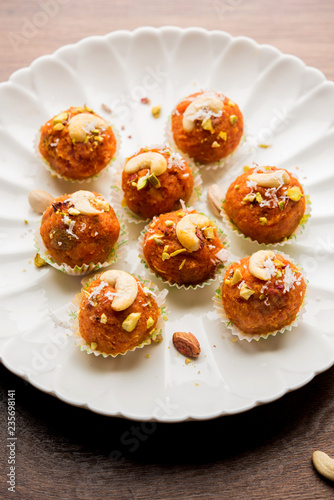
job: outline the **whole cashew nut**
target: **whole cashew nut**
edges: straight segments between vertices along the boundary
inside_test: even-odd
[[[248,176],[248,179],[255,182],[259,187],[277,188],[283,184],[288,184],[290,180],[289,174],[284,170],[278,170],[274,171],[270,171],[265,173],[252,174]]]
[[[188,105],[183,115],[183,127],[185,131],[190,132],[194,129],[195,125],[194,121],[197,119],[204,119],[205,110],[208,110],[217,115],[221,114],[224,106],[223,101],[217,97],[210,95],[202,94]],[[201,110],[203,115],[201,117]]]
[[[329,457],[326,453],[319,451],[315,451],[312,456],[312,458],[314,466],[318,472],[326,478],[332,481],[334,481],[334,460]]]
[[[261,250],[251,255],[249,262],[249,271],[253,276],[265,281],[269,280],[271,276],[271,270],[267,264],[268,258],[271,262],[275,257],[275,253],[269,250]]]
[[[199,214],[188,214],[183,217],[176,225],[176,234],[179,241],[183,247],[190,251],[197,251],[200,247],[200,241],[196,234],[196,229],[198,228],[202,229],[208,226],[212,226],[211,222],[206,216]]]
[[[89,113],[80,113],[71,117],[68,123],[68,130],[70,138],[76,142],[84,142],[84,141],[89,133],[96,129],[100,130],[104,130],[108,128],[107,122],[101,118],[93,114]]]
[[[129,159],[125,165],[124,170],[126,173],[131,174],[135,173],[138,171],[146,168],[150,169],[152,174],[159,176],[167,170],[167,162],[165,158],[162,154],[155,152],[145,152],[147,153],[142,153]]]
[[[74,206],[74,210],[72,214],[73,215],[80,213],[86,215],[94,215],[99,214],[103,211],[95,208],[91,205],[91,201],[96,200],[95,196],[91,191],[80,190],[73,193],[70,198]],[[71,214],[71,207],[68,212]]]
[[[111,308],[116,311],[121,311],[126,309],[132,305],[137,296],[138,291],[138,287],[137,282],[134,277],[130,274],[124,271],[116,270],[110,270],[103,273],[100,277],[101,280],[106,282],[116,290],[116,294],[111,304]]]

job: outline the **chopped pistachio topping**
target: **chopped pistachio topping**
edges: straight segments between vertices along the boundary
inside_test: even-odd
[[[284,209],[285,205],[285,200],[280,200],[278,203],[279,209],[282,211]]]
[[[212,121],[211,118],[205,118],[201,123],[202,128],[205,130],[207,130],[213,132],[214,130],[212,125]]]
[[[271,145],[261,144],[259,144],[258,147],[266,149],[267,148],[271,147]]]
[[[93,109],[89,107],[86,105],[85,104],[84,108],[87,112],[92,113],[93,113]]]
[[[138,323],[141,316],[141,313],[130,313],[124,321],[123,320],[122,327],[123,329],[128,332],[132,332],[136,327]]]
[[[36,253],[36,255],[34,259],[34,263],[36,267],[41,267],[47,264],[47,262],[43,259],[42,258],[39,253]]]
[[[291,200],[296,202],[300,200],[303,196],[303,195],[300,188],[298,186],[294,186],[290,188],[289,188],[286,193],[287,195]]]
[[[158,332],[160,333],[153,333],[152,336],[152,341],[155,343],[160,343],[163,339],[163,337],[160,331]]]
[[[142,189],[146,186],[148,181],[147,178],[148,177],[142,177],[138,180],[137,185],[137,190],[141,190]]]
[[[230,101],[229,99],[227,104],[232,107],[235,107],[235,103],[231,100]]]
[[[218,136],[219,138],[225,141],[227,140],[227,134],[228,133],[221,131]]]
[[[172,220],[166,220],[165,223],[167,227],[170,227],[174,224]]]
[[[214,141],[211,146],[213,148],[221,147],[220,146],[220,144],[216,141]]]
[[[157,176],[153,173],[147,177],[147,180],[157,189],[161,187],[160,181],[158,180]]]
[[[260,193],[258,191],[256,194],[256,200],[259,204],[260,203],[264,200],[263,199]]]
[[[158,246],[162,246],[163,244],[163,240],[159,239],[161,238],[155,237],[153,238],[155,242]]]
[[[240,289],[240,296],[246,300],[248,300],[255,292],[245,283],[244,282]]]
[[[154,319],[151,317],[150,316],[147,320],[147,329],[151,328],[154,324]]]
[[[248,202],[246,201],[252,202],[256,199],[256,195],[254,193],[250,193],[246,195],[243,199],[244,202]]]
[[[280,267],[281,268],[285,266],[284,263],[277,259],[276,260],[275,258],[274,263],[276,267]]]
[[[224,282],[226,285],[230,285],[231,284],[231,280],[229,279],[225,279]]]
[[[154,118],[158,118],[160,116],[161,110],[161,106],[159,105],[152,107],[151,111]]]
[[[180,263],[179,270],[181,270],[182,269],[186,261],[186,259],[184,259],[181,264]]]
[[[163,261],[167,260],[171,257],[170,256],[167,252],[163,252],[161,257]]]
[[[57,131],[60,131],[64,129],[64,125],[62,123],[58,123],[54,125],[53,129]]]
[[[267,223],[268,222],[266,217],[261,217],[260,216],[259,221],[261,225],[266,225]]]
[[[277,279],[282,277],[282,273],[279,269],[278,271],[277,269],[276,276]]]
[[[185,216],[185,212],[181,211],[177,213],[178,218],[179,217],[181,217]]]
[[[233,125],[238,121],[238,117],[235,115],[230,115],[229,120],[231,124],[232,125]]]
[[[240,189],[240,185],[235,185],[234,188],[235,190],[239,190]]]
[[[245,173],[250,170],[250,166],[246,165],[243,167],[243,170]]]
[[[210,226],[203,229],[203,234],[206,239],[210,240],[214,238],[214,228],[211,226]]]
[[[265,295],[263,294],[262,293],[259,297],[260,300],[264,300],[265,299]]]
[[[54,125],[65,122],[68,118],[68,114],[66,113],[60,113],[60,114],[54,117],[53,121]]]
[[[240,270],[238,269],[237,268],[234,272],[233,276],[231,280],[231,285],[234,285],[239,283],[242,279],[242,275]]]
[[[92,342],[90,345],[91,350],[94,350],[92,351],[96,350],[97,346],[97,343],[96,342]]]
[[[102,324],[106,324],[107,322],[107,317],[105,313],[102,313],[100,320],[100,321]]]

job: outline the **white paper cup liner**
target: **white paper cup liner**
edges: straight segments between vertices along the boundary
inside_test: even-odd
[[[306,202],[305,207],[305,211],[303,216],[294,232],[288,237],[279,242],[266,244],[264,243],[260,243],[249,236],[246,236],[231,220],[223,208],[221,210],[220,214],[225,225],[235,234],[243,239],[247,241],[253,242],[261,246],[270,246],[276,248],[295,242],[304,232],[308,225],[307,222],[311,216],[312,208],[312,204],[309,195],[305,191],[304,186],[303,188]],[[223,201],[225,198],[228,187],[227,187],[224,194]]]
[[[254,146],[248,138],[246,127],[244,129],[244,133],[238,145],[232,153],[226,157],[219,160],[218,162],[206,163],[195,162],[189,155],[178,148],[174,140],[171,127],[171,114],[167,120],[165,127],[165,139],[167,144],[169,144],[171,148],[180,153],[188,163],[192,163],[200,169],[208,171],[213,171],[219,169],[229,170],[233,166],[251,161],[252,157],[255,152]]]
[[[115,213],[120,225],[120,231],[118,239],[106,260],[102,263],[96,263],[84,264],[81,266],[76,266],[72,267],[64,263],[58,264],[48,252],[43,242],[40,232],[40,220],[36,230],[34,244],[36,250],[43,260],[56,269],[66,274],[76,276],[85,275],[116,263],[117,259],[121,256],[125,249],[128,238],[127,230],[125,222],[119,216],[115,210]]]
[[[294,321],[290,324],[285,326],[278,330],[272,332],[260,334],[247,334],[234,325],[232,321],[227,317],[222,300],[222,284],[215,290],[215,294],[213,298],[214,306],[222,322],[232,335],[236,337],[240,340],[245,340],[249,342],[254,341],[252,340],[258,341],[261,339],[267,339],[268,337],[275,336],[279,333],[283,333],[286,331],[291,331],[293,327],[297,327],[305,311],[307,300],[306,293],[307,295],[307,287],[304,297],[303,302]],[[280,251],[275,251],[275,253],[281,255],[295,265],[302,274],[306,287],[308,282],[302,269],[301,266],[297,265],[291,257]]]
[[[102,177],[112,167],[116,169],[120,161],[120,155],[119,153],[121,145],[121,136],[119,132],[115,126],[106,120],[104,119],[111,127],[115,136],[116,140],[116,150],[114,156],[102,170],[96,174],[90,177],[83,179],[71,179],[63,176],[54,170],[46,159],[42,155],[39,150],[39,144],[41,135],[39,130],[34,139],[33,148],[39,162],[51,175],[53,177],[74,183],[88,183]]]
[[[149,225],[146,226],[139,236],[137,248],[142,263],[145,267],[147,271],[150,275],[160,279],[163,283],[171,287],[175,287],[178,289],[183,289],[187,290],[191,289],[195,290],[198,288],[202,288],[216,281],[218,277],[222,272],[225,267],[229,257],[229,250],[230,244],[229,240],[227,236],[224,232],[220,224],[212,218],[208,217],[215,225],[217,230],[217,234],[226,252],[226,260],[222,261],[217,267],[214,276],[200,283],[196,284],[186,284],[172,283],[166,280],[161,276],[150,268],[144,256],[143,252],[144,236],[148,229]]]
[[[139,276],[136,276],[143,285],[149,289],[160,310],[160,315],[156,325],[154,334],[142,343],[141,344],[130,349],[125,352],[117,354],[107,354],[97,350],[92,350],[90,346],[80,335],[79,329],[78,312],[80,307],[81,295],[82,292],[78,294],[74,297],[69,305],[68,312],[71,331],[72,337],[73,335],[75,345],[82,351],[84,351],[88,354],[93,354],[97,356],[101,355],[105,358],[110,357],[114,358],[120,355],[124,355],[128,352],[142,348],[147,345],[150,345],[152,341],[155,342],[154,337],[158,335],[163,338],[164,328],[164,324],[168,317],[168,312],[165,300],[169,290],[164,289],[160,291],[157,286],[150,281],[144,279]],[[97,277],[93,276],[90,281]]]
[[[119,213],[122,213],[122,215],[127,222],[136,223],[148,223],[151,219],[147,218],[145,219],[130,210],[125,203],[122,187],[122,174],[124,165],[118,164],[118,168],[113,171],[112,176],[111,195],[113,204]],[[192,194],[186,206],[190,206],[199,202],[202,194],[202,179],[199,170],[192,160],[186,158],[181,154],[189,166],[192,171],[194,182],[194,186]],[[150,149],[163,149],[171,146],[167,145],[156,145],[146,146]],[[139,150],[133,154],[139,154],[140,148]]]

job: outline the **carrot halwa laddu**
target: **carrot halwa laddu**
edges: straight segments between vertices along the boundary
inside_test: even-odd
[[[223,208],[230,219],[244,235],[265,244],[276,243],[288,238],[296,229],[304,215],[305,209],[305,198],[302,186],[296,178],[286,170],[267,166],[252,168],[238,177],[228,188],[223,204]]]
[[[135,214],[145,218],[152,218],[156,215],[179,209],[181,199],[186,203],[189,201],[194,187],[194,183],[192,171],[184,159],[177,153],[173,152],[169,147],[162,148],[143,148],[136,154],[131,157],[126,161],[122,175],[122,187],[126,204]]]
[[[172,132],[175,143],[180,150],[187,154],[197,162],[206,164],[219,161],[232,153],[238,145],[243,134],[243,116],[237,104],[220,93],[212,91],[201,91],[187,97],[178,104],[172,114],[171,121]]]
[[[112,270],[104,273],[89,284],[88,288],[83,290],[78,317],[79,321],[79,334],[90,346],[92,350],[98,350],[103,353],[115,355],[124,353],[137,347],[153,338],[157,331],[156,325],[160,314],[160,310],[150,291],[136,278],[124,271]]]
[[[107,201],[99,193],[81,190],[68,195],[66,194],[54,200],[44,213],[41,221],[40,232],[43,242],[48,252],[57,264],[66,264],[73,268],[84,264],[99,263],[105,262],[110,254],[118,238],[120,230],[120,225],[113,209]]]
[[[155,218],[149,225],[144,237],[143,254],[146,261],[151,270],[170,283],[193,285],[201,283],[206,280],[212,278],[219,267],[226,260],[227,254],[217,234],[217,229],[211,220],[207,217],[194,211],[187,211],[181,210],[163,214]]]
[[[231,320],[233,324],[243,332],[250,335],[270,333],[281,329],[293,323],[302,305],[306,289],[306,285],[302,274],[295,265],[281,255],[269,250],[260,250],[252,255],[232,264],[226,272],[222,287],[222,300],[226,315]]]
[[[84,107],[72,107],[49,120],[41,129],[41,135],[39,145],[39,151],[46,161],[55,172],[66,179],[75,180],[84,180],[96,175],[108,165],[115,155],[117,147],[116,140],[112,127],[108,123],[86,106]]]

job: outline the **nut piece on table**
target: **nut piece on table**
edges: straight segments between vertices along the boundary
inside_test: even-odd
[[[319,451],[315,451],[312,456],[312,458],[314,466],[318,472],[326,478],[332,481],[334,481],[334,460],[329,457],[326,453]]]
[[[222,188],[217,184],[213,184],[208,187],[207,192],[207,199],[209,207],[212,212],[215,216],[220,217],[220,213],[221,211],[223,198],[224,194]]]
[[[173,344],[177,351],[187,357],[197,358],[200,354],[201,350],[200,345],[196,337],[192,333],[188,332],[175,332],[173,335]]]
[[[53,196],[45,191],[36,189],[35,190],[31,190],[28,194],[28,200],[31,207],[34,211],[40,214],[43,214],[44,212],[52,202],[54,200],[54,196]]]

